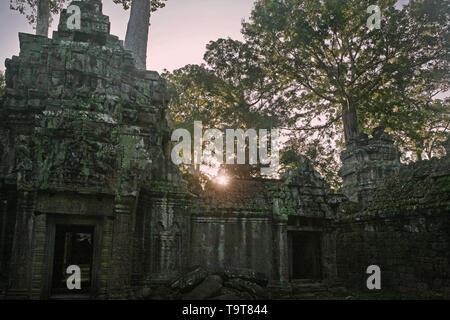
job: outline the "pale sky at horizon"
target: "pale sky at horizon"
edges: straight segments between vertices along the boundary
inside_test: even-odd
[[[242,20],[248,18],[253,7],[254,0],[168,0],[165,8],[161,9],[152,15],[150,30],[147,63],[147,69],[162,72],[164,68],[171,71],[189,64],[202,64],[206,45],[209,41],[228,37],[241,40],[242,36],[240,32]],[[4,60],[19,54],[19,47],[18,32],[34,33],[33,29],[27,22],[25,16],[9,9],[9,0],[0,0],[0,29],[2,33],[0,44],[0,70],[5,71]],[[103,0],[103,13],[111,18],[111,34],[115,35],[124,41],[130,10],[124,11],[121,6],[115,4],[110,0]],[[56,29],[59,17],[55,16],[49,36],[51,37],[52,31]]]

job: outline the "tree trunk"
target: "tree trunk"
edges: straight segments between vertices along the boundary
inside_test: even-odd
[[[130,16],[127,28],[125,43],[125,48],[132,51],[136,62],[136,68],[146,70],[147,49],[149,29],[150,13],[150,0],[132,0]]]
[[[50,22],[50,6],[49,1],[51,0],[38,0],[37,7],[37,15],[36,34],[38,35],[42,35],[48,37],[49,26]]]
[[[354,105],[348,100],[347,100],[343,107],[343,120],[344,132],[345,142],[347,143],[352,139],[358,135],[359,135],[359,129],[356,109]]]

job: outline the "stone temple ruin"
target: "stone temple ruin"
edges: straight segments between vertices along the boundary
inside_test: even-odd
[[[450,151],[446,157],[404,165],[400,164],[398,151],[389,136],[381,129],[374,130],[373,137],[362,135],[353,141],[342,154],[344,187],[341,194],[334,193],[306,159],[278,180],[260,179],[234,181],[229,188],[210,187],[198,197],[190,193],[178,170],[170,161],[171,129],[165,118],[167,103],[165,83],[157,72],[137,70],[131,53],[125,50],[118,38],[109,34],[109,18],[103,15],[101,0],[73,1],[82,9],[81,30],[68,30],[67,25],[68,13],[63,9],[58,29],[51,38],[19,33],[20,55],[6,60],[6,89],[0,112],[0,296],[5,298],[40,299],[74,297],[98,299],[129,298],[267,298],[300,295],[346,294],[347,290],[366,290],[366,267],[377,264],[383,272],[383,289],[405,295],[450,298],[449,240],[450,236]],[[69,291],[66,286],[67,265],[79,265],[82,273],[81,290]]]

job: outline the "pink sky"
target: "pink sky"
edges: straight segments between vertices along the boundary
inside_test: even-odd
[[[189,64],[197,64],[202,63],[206,45],[209,41],[227,37],[242,40],[240,32],[242,19],[248,19],[255,0],[168,0],[165,8],[161,9],[152,16],[151,22],[148,52],[147,68],[160,72],[164,69],[173,70]],[[2,32],[0,44],[0,70],[4,70],[4,60],[18,54],[19,50],[18,32],[34,33],[33,29],[27,22],[25,17],[14,11],[9,10],[9,0],[0,0],[0,28]],[[104,13],[110,17],[111,25],[111,33],[124,40],[129,15],[129,11],[124,11],[121,6],[115,4],[110,0],[103,0],[104,8]],[[59,18],[54,16],[52,31],[56,28]],[[409,0],[399,0],[399,4],[405,3]]]
[[[152,16],[151,22],[148,53],[147,68],[160,72],[165,68],[171,71],[189,64],[198,64],[202,62],[206,44],[210,41],[220,38],[229,37],[236,39],[242,39],[240,32],[242,19],[247,19],[252,9],[254,0],[168,0],[165,8],[161,9]],[[9,0],[0,0],[0,29],[2,33],[0,44],[0,70],[4,70],[4,60],[18,54],[19,50],[18,32],[34,33],[32,27],[28,25],[25,17],[16,12],[9,10]],[[129,12],[123,10],[121,6],[115,4],[110,0],[103,0],[104,7],[103,12],[110,17],[111,25],[111,33],[124,40]],[[51,30],[56,29],[59,18],[55,17]]]

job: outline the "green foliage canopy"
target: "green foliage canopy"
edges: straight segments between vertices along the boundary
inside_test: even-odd
[[[1,70],[0,73],[0,102],[3,97],[5,88],[5,77],[3,72]]]
[[[367,28],[367,21],[371,14],[366,11],[373,1],[359,0],[258,0],[248,21],[243,23],[244,42],[227,39],[219,39],[210,43],[205,54],[206,66],[190,66],[172,73],[168,80],[178,87],[182,77],[189,86],[189,91],[181,90],[182,94],[192,93],[194,100],[189,100],[189,109],[184,98],[172,100],[171,109],[176,115],[182,109],[195,118],[202,109],[195,109],[195,91],[199,89],[209,102],[207,118],[211,123],[220,122],[232,123],[238,119],[246,122],[245,114],[253,121],[250,126],[258,126],[257,122],[264,118],[259,127],[267,126],[271,117],[273,126],[285,128],[289,139],[281,156],[285,166],[295,165],[299,152],[310,157],[318,168],[334,185],[338,185],[339,152],[352,137],[360,131],[370,133],[374,127],[383,126],[397,137],[397,144],[414,158],[429,157],[440,153],[439,145],[450,125],[449,112],[449,100],[441,95],[449,90],[449,1],[431,0],[411,0],[407,6],[398,9],[395,0],[384,0],[376,2],[381,10],[381,29]],[[199,67],[207,76],[192,71]],[[265,115],[258,119],[254,114]]]

